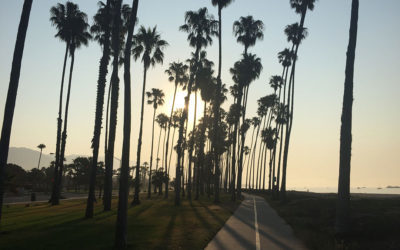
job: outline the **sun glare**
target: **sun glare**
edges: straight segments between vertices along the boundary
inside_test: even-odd
[[[177,91],[176,96],[174,110],[181,109],[183,109],[185,104],[185,99],[187,92],[185,91]],[[198,93],[197,100],[197,109],[196,120],[198,121],[203,115],[204,106],[204,102],[201,99],[199,94]],[[194,93],[192,93],[190,98],[189,111],[189,124],[193,123],[194,110],[195,102],[195,97]],[[173,99],[173,95],[171,95],[168,106],[170,111],[172,105]]]

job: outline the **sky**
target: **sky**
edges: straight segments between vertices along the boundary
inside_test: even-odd
[[[287,182],[288,187],[336,187],[338,178],[340,121],[343,95],[345,62],[349,31],[351,0],[321,0],[316,3],[314,11],[308,12],[305,22],[309,35],[300,46],[296,71],[295,110],[288,165]],[[354,82],[353,129],[351,187],[363,186],[374,187],[400,184],[400,161],[398,155],[400,151],[400,136],[398,132],[400,125],[400,99],[397,95],[400,91],[398,72],[400,65],[400,0],[360,0],[358,35]],[[65,44],[54,37],[55,29],[49,22],[49,10],[58,1],[40,0],[33,3],[25,45],[10,146],[34,148],[42,142],[47,146],[44,153],[55,152],[56,124],[60,83]],[[256,115],[257,99],[273,92],[268,83],[271,75],[281,74],[281,67],[275,55],[289,45],[283,32],[286,25],[299,21],[299,16],[290,8],[289,1],[279,0],[237,0],[223,11],[223,52],[222,81],[229,86],[233,85],[229,69],[241,56],[244,48],[237,43],[232,31],[233,22],[243,16],[251,15],[265,23],[264,38],[248,51],[262,58],[263,70],[260,78],[251,84],[249,93],[248,118]],[[166,94],[166,103],[159,111],[169,114],[172,100],[173,87],[164,71],[172,61],[185,61],[193,50],[188,44],[185,33],[179,31],[178,27],[183,24],[185,11],[206,7],[217,19],[217,9],[211,5],[209,0],[142,0],[139,4],[138,16],[140,25],[157,28],[161,35],[169,44],[165,51],[165,63],[149,70],[147,80],[147,90],[160,87]],[[69,115],[66,154],[91,155],[91,139],[93,134],[96,88],[101,47],[92,41],[88,47],[83,47],[76,52]],[[0,117],[3,118],[13,52],[23,0],[7,1],[0,10]],[[143,66],[139,61],[132,64],[132,115],[131,162],[136,160],[142,85]],[[142,161],[149,161],[150,155],[152,106],[146,105],[145,110]],[[122,150],[123,92],[122,70],[120,70],[121,83],[115,155],[119,158]],[[90,23],[97,9],[97,0],[75,0],[81,10],[87,13]],[[208,57],[217,64],[218,52],[217,37],[212,46],[207,48]],[[100,146],[100,153],[103,148],[103,142]],[[177,94],[182,99],[184,94]]]

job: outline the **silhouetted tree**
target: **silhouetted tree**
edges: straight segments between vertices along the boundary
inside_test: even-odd
[[[154,134],[154,127],[156,119],[155,120],[156,111],[158,107],[158,106],[162,106],[164,103],[164,94],[162,90],[154,88],[153,87],[151,92],[146,92],[147,97],[148,99],[147,103],[151,105],[153,105],[153,109],[152,128],[152,139],[151,143],[150,160],[149,180],[148,191],[148,198],[152,197],[151,196],[151,188],[152,180],[151,182],[152,172],[153,154]]]
[[[216,22],[211,15],[208,14],[207,8],[202,8],[197,11],[187,11],[185,14],[185,25],[180,26],[180,30],[188,33],[188,40],[191,47],[195,47],[194,58],[196,63],[199,59],[200,50],[213,42],[211,36],[216,34]],[[184,125],[188,115],[188,108],[193,84],[195,80],[195,75],[197,71],[197,63],[191,64],[189,81],[187,89],[187,95],[185,98],[185,104],[179,127],[179,135],[177,147],[177,160],[175,190],[175,205],[180,205],[181,175],[181,169],[183,169],[183,165],[181,160],[184,153],[183,147],[184,137]]]
[[[6,167],[9,149],[10,138],[13,119],[14,112],[17,93],[18,89],[21,65],[25,41],[26,34],[28,26],[31,8],[32,4],[32,0],[25,0],[24,3],[20,20],[14,52],[12,64],[11,71],[9,86],[7,95],[5,108],[1,135],[0,142],[0,223],[1,221],[2,209],[4,189],[4,168]]]
[[[93,157],[91,169],[91,173],[90,184],[85,217],[88,218],[93,218],[93,205],[95,197],[94,196],[94,189],[97,172],[96,170],[98,158],[100,139],[102,120],[103,109],[106,78],[108,72],[107,68],[109,63],[111,50],[110,49],[110,31],[111,27],[107,24],[111,23],[111,0],[107,0],[107,4],[104,9],[104,23],[107,25],[104,25],[104,40],[98,39],[99,43],[103,45],[103,53],[102,57],[100,61],[98,82],[97,83],[96,109],[95,114],[95,118],[94,133],[92,141]],[[103,21],[103,20],[98,17],[98,22]],[[118,28],[119,27],[114,27],[113,31]],[[96,20],[96,16],[94,19]],[[102,9],[98,10],[101,11]]]
[[[358,19],[359,0],[352,0],[351,18],[349,36],[349,41],[347,53],[345,76],[344,92],[341,122],[340,147],[339,175],[338,196],[336,212],[335,231],[338,235],[348,234],[350,230],[350,170],[351,166],[352,122],[353,89],[354,65],[357,39]]]
[[[130,72],[132,40],[137,16],[138,6],[139,0],[133,0],[132,5],[132,10],[129,19],[127,38],[126,40],[124,52],[124,117],[123,140],[120,183],[119,192],[118,209],[116,225],[116,229],[115,244],[116,248],[127,248],[127,214],[128,206],[129,184],[129,160],[131,128],[131,76]],[[139,183],[139,169],[136,169],[136,183]]]
[[[142,138],[143,128],[144,106],[144,101],[145,95],[147,70],[148,70],[150,66],[154,66],[158,63],[163,63],[164,55],[163,51],[168,44],[165,40],[162,40],[160,34],[157,32],[156,27],[147,29],[143,26],[141,26],[137,34],[133,37],[134,47],[132,51],[134,59],[137,60],[141,55],[144,68],[143,82],[142,93],[141,110],[140,123],[138,144],[137,155],[137,171],[136,178],[138,181],[138,175],[140,164],[141,154]],[[140,187],[139,183],[136,183],[135,188],[134,199],[132,204],[140,204],[139,195]]]
[[[39,170],[41,158],[42,154],[42,150],[47,147],[43,144],[40,144],[36,147],[40,149],[40,154],[38,162],[38,167],[37,167]]]
[[[293,118],[294,96],[294,86],[295,72],[297,57],[299,46],[301,42],[307,35],[307,31],[304,27],[304,23],[306,15],[308,9],[312,11],[314,8],[314,4],[316,0],[290,0],[291,7],[295,10],[296,13],[301,15],[301,19],[298,27],[293,27],[293,29],[297,31],[292,39],[293,46],[292,49],[294,51],[289,82],[288,95],[288,100],[289,116],[288,122],[286,126],[285,137],[285,144],[283,157],[282,174],[281,190],[280,191],[281,195],[280,197],[284,202],[286,199],[286,173],[288,156],[290,139]]]
[[[55,179],[55,185],[51,200],[52,205],[58,205],[60,196],[62,179],[65,150],[66,145],[67,131],[68,112],[71,88],[73,70],[75,55],[75,50],[79,48],[83,45],[87,45],[91,37],[90,33],[88,31],[89,27],[86,14],[79,10],[79,6],[68,1],[65,6],[60,4],[50,9],[51,15],[50,21],[55,25],[58,30],[56,36],[63,40],[67,40],[69,53],[71,58],[68,87],[64,115],[64,125],[61,137],[61,142],[58,162],[56,161],[56,168],[58,172],[54,179]],[[56,144],[56,152],[58,146]],[[56,159],[57,157],[57,152],[56,153]]]
[[[221,73],[222,65],[222,9],[230,5],[234,0],[211,0],[213,6],[217,6],[218,10],[218,29],[219,51],[219,56],[218,71],[217,80],[216,93],[221,93],[222,87]],[[220,171],[219,173],[220,168],[219,164],[220,160],[219,159],[218,150],[214,150],[214,156],[215,172],[216,176],[215,181],[216,191],[214,199],[214,202],[219,202],[219,181]],[[220,123],[220,116],[219,112],[221,99],[219,101],[218,94],[214,96],[214,109],[213,111],[215,115],[214,118],[214,127],[217,131]],[[215,137],[213,139],[213,148],[218,144],[217,139],[218,141],[217,133],[215,133]]]
[[[176,93],[178,85],[179,85],[183,86],[187,84],[189,78],[187,74],[188,66],[178,62],[172,62],[174,63],[170,63],[169,68],[164,72],[167,73],[169,77],[168,79],[170,82],[174,82],[175,86],[174,89],[174,93],[173,100],[171,108],[171,114],[169,118],[167,137],[166,141],[165,160],[165,165],[164,163],[166,173],[169,174],[169,167],[167,170],[168,162],[168,154],[170,130],[172,123],[174,107],[175,105]],[[168,187],[169,181],[166,181],[165,186],[165,198],[168,198]],[[175,131],[175,126],[174,129]],[[173,144],[173,139],[172,142]]]

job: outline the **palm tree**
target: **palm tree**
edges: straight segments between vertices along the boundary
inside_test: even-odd
[[[350,179],[351,157],[351,149],[352,137],[351,133],[352,127],[352,115],[353,93],[353,87],[354,65],[356,48],[358,23],[358,18],[359,0],[352,0],[351,21],[349,35],[349,42],[347,52],[343,104],[342,111],[341,124],[340,147],[339,183],[338,188],[338,196],[336,212],[335,230],[337,234],[341,235],[349,233],[350,229]]]
[[[123,140],[120,182],[119,192],[118,209],[116,227],[115,246],[119,249],[127,247],[127,214],[128,206],[129,184],[129,160],[131,128],[131,77],[130,70],[131,56],[132,40],[137,17],[138,6],[139,0],[133,0],[132,5],[132,10],[130,14],[126,42],[124,50],[124,117]],[[137,167],[136,172],[136,182],[139,182],[139,170]]]
[[[258,40],[262,40],[264,36],[263,33],[264,25],[262,21],[260,20],[254,20],[252,16],[248,16],[246,17],[240,17],[240,19],[239,20],[234,22],[233,27],[233,31],[236,38],[237,36],[237,42],[242,44],[244,47],[244,54],[247,54],[248,48],[252,46],[254,46],[257,41]]]
[[[91,32],[93,29],[93,27],[100,27],[104,32],[98,32],[97,38],[95,38],[103,47],[103,53],[102,57],[100,61],[98,82],[97,87],[96,105],[95,118],[94,133],[92,141],[93,156],[92,159],[91,173],[89,193],[87,201],[86,218],[92,218],[93,216],[94,191],[96,176],[96,172],[98,158],[99,148],[102,120],[103,109],[106,78],[108,72],[107,68],[109,63],[111,51],[110,46],[110,40],[111,28],[109,24],[111,21],[111,0],[108,0],[106,5],[103,10],[101,7],[98,12],[94,18],[96,24],[91,27]],[[114,26],[113,32],[118,32],[118,28],[117,22]],[[106,198],[105,194],[106,192],[103,193],[103,198]],[[105,25],[100,25],[103,20]],[[103,203],[108,205],[108,202]],[[104,17],[102,15],[104,10]]]
[[[42,152],[43,149],[46,148],[45,144],[40,144],[36,147],[40,149],[40,154],[38,162],[38,168],[39,170],[41,158]]]
[[[295,26],[293,29],[298,31],[297,32],[292,41],[294,50],[293,59],[289,81],[288,98],[289,116],[288,123],[286,127],[285,136],[285,144],[283,158],[282,175],[281,190],[281,194],[280,198],[284,201],[286,200],[286,174],[288,155],[289,148],[290,138],[292,127],[293,116],[294,98],[294,87],[295,71],[299,46],[301,42],[307,35],[307,31],[304,27],[304,23],[306,14],[308,9],[312,11],[314,8],[314,4],[316,0],[290,0],[291,7],[296,10],[294,11],[302,16],[298,27]]]
[[[164,55],[163,51],[168,44],[165,40],[162,40],[160,34],[157,32],[156,27],[147,29],[143,26],[141,26],[137,34],[133,38],[134,47],[132,51],[134,59],[137,60],[142,55],[142,61],[144,66],[143,85],[142,93],[141,112],[139,135],[138,143],[137,156],[137,163],[136,180],[138,180],[139,169],[140,165],[141,151],[142,140],[143,126],[144,106],[144,102],[146,85],[146,81],[147,71],[151,65],[153,67],[158,63],[163,63]],[[135,187],[134,199],[132,204],[140,204],[139,195],[140,185],[137,181]]]
[[[251,154],[248,159],[247,164],[246,186],[246,189],[249,189],[249,186],[251,178],[251,172],[250,165],[252,158],[253,144],[254,138],[254,134],[256,130],[256,128],[260,125],[260,121],[261,122],[259,118],[255,116],[255,117],[252,118],[250,123],[253,127],[252,135],[251,140],[250,147],[248,148],[249,154]]]
[[[109,6],[100,1],[99,4],[99,9],[93,19],[94,23],[91,27],[91,31],[95,40],[103,47],[103,50],[108,49],[108,56],[112,53],[114,58],[112,66],[113,70],[109,86],[106,111],[105,123],[105,141],[104,145],[105,149],[105,173],[103,203],[105,212],[111,209],[112,183],[112,175],[114,152],[114,148],[116,125],[116,114],[118,106],[118,87],[119,81],[117,73],[118,69],[118,65],[120,65],[124,58],[121,52],[124,45],[124,39],[127,32],[129,19],[131,12],[131,8],[125,4],[121,7],[118,2],[114,1],[110,2]],[[104,102],[104,91],[102,86],[101,88],[102,103],[99,110],[100,117],[95,117],[100,120],[99,122],[100,126],[94,137],[93,142],[99,143],[95,137],[100,135],[101,129],[102,109]],[[112,98],[112,115],[110,123],[110,137],[108,137],[109,114],[111,93],[112,87],[114,89]],[[112,28],[112,38],[110,41],[110,32]],[[104,69],[107,70],[108,62]],[[105,87],[105,79],[104,81],[104,89]],[[92,166],[96,166],[94,162]],[[107,150],[109,145],[110,150]],[[122,18],[116,18],[120,16]]]
[[[230,5],[234,0],[211,0],[213,6],[218,6],[218,29],[219,51],[219,58],[216,93],[221,93],[222,83],[221,77],[222,61],[222,9]],[[215,185],[216,191],[214,199],[215,202],[219,202],[219,174],[220,176],[219,169],[220,169],[219,164],[219,158],[218,151],[214,149],[214,160],[216,177],[216,181]],[[220,104],[220,100],[218,99],[218,95],[215,95],[214,106],[214,127],[217,132],[220,121],[221,123],[219,114]],[[213,139],[213,146],[217,145],[217,133],[213,133],[216,135]]]
[[[168,79],[170,82],[174,82],[175,87],[174,89],[174,93],[172,105],[171,110],[171,114],[169,118],[168,127],[167,137],[166,141],[165,160],[165,169],[166,173],[168,172],[167,167],[169,165],[167,161],[168,159],[169,137],[170,135],[170,129],[172,124],[173,114],[175,103],[176,93],[178,85],[183,86],[188,83],[188,76],[187,74],[188,66],[178,62],[174,62],[170,63],[169,68],[164,72],[168,74]],[[168,198],[168,189],[169,181],[166,181],[165,186],[166,190],[165,191],[165,198]]]
[[[32,0],[25,0],[24,3],[20,20],[14,52],[11,71],[10,79],[5,108],[2,128],[0,140],[0,223],[1,221],[2,209],[4,189],[4,170],[6,166],[8,156],[10,139],[12,124],[19,81],[21,65],[25,41],[26,34],[28,26],[31,8],[32,4]]]
[[[162,132],[163,130],[164,132],[163,146],[162,153],[162,159],[161,164],[164,164],[164,154],[165,146],[166,134],[166,130],[168,126],[169,121],[169,117],[164,113],[159,113],[161,114],[157,115],[156,121],[160,128],[159,141],[158,140],[157,153],[157,159],[161,159],[159,158],[159,154],[160,144]],[[157,160],[156,167],[156,171],[158,168],[158,166],[159,160]]]
[[[56,27],[58,31],[55,36],[59,38],[62,41],[66,42],[66,47],[63,66],[61,84],[59,99],[59,106],[57,122],[56,150],[55,155],[54,181],[53,183],[51,201],[55,199],[57,184],[56,180],[58,175],[59,164],[60,154],[61,136],[62,124],[62,100],[63,96],[64,84],[65,72],[69,49],[71,41],[71,30],[70,32],[72,20],[76,14],[76,10],[77,6],[71,2],[67,1],[65,5],[59,3],[55,6],[50,9],[51,16],[49,21]],[[52,202],[54,206],[57,202]]]
[[[243,54],[243,58],[239,61],[235,63],[233,68],[229,69],[232,75],[233,80],[238,86],[239,93],[236,102],[241,111],[238,116],[242,115],[243,124],[245,120],[246,102],[246,94],[242,106],[243,90],[247,88],[250,84],[253,81],[259,77],[261,73],[262,69],[261,59],[257,57],[253,54]],[[238,172],[237,187],[239,198],[241,194],[241,188],[242,168],[244,148],[245,136],[244,132],[240,134],[241,142],[241,146],[239,151]],[[236,149],[236,136],[238,132],[239,119],[234,126],[233,148]],[[236,155],[237,154],[233,153],[232,158],[232,171],[234,170],[235,166],[236,159]],[[233,187],[232,195],[232,199],[236,201],[235,191]],[[232,174],[233,178],[235,178],[235,174]],[[232,186],[234,187],[234,183]]]
[[[79,6],[71,2],[67,2],[65,6],[59,3],[56,7],[52,7],[50,11],[51,15],[50,21],[55,25],[58,30],[56,37],[58,37],[62,40],[67,42],[68,51],[71,57],[69,77],[68,87],[64,115],[64,125],[61,137],[61,145],[59,145],[59,141],[57,138],[56,153],[56,171],[58,172],[54,179],[55,179],[55,186],[51,200],[53,205],[58,205],[60,196],[63,167],[67,134],[67,124],[70,95],[74,62],[75,50],[79,48],[83,45],[87,46],[90,38],[92,37],[88,31],[89,27],[86,13],[79,10]],[[59,112],[59,123],[61,122],[60,117],[61,112]],[[57,163],[57,153],[59,153],[59,158]],[[62,98],[60,98],[60,103],[62,107]],[[62,94],[62,89],[60,92],[60,97]],[[59,132],[58,130],[57,137],[59,137]],[[62,84],[63,86],[63,79]]]
[[[195,94],[194,92],[195,99],[194,108],[193,127],[192,131],[195,131],[197,118],[197,92],[200,87],[200,84],[205,84],[200,81],[212,81],[212,75],[213,71],[211,68],[213,67],[214,63],[208,60],[206,51],[201,51],[199,55],[198,62],[194,57],[187,60],[187,61],[193,70],[194,65],[197,65],[197,71],[195,74],[195,79],[193,87]],[[193,161],[194,141],[193,142],[194,137],[192,135],[188,141],[189,154],[188,175],[187,189],[188,191],[188,199],[191,200],[192,186],[192,168],[191,166]],[[214,93],[211,88],[207,90],[213,95]]]
[[[189,42],[190,46],[195,48],[194,58],[195,62],[199,61],[200,50],[213,43],[211,36],[216,34],[216,23],[211,15],[208,14],[207,8],[202,8],[197,11],[189,11],[185,13],[185,24],[180,27],[180,30],[188,33],[187,39]],[[179,135],[177,149],[178,159],[176,171],[175,194],[175,205],[180,205],[181,175],[181,160],[184,153],[183,148],[183,144],[184,124],[188,115],[188,107],[193,84],[197,70],[197,64],[198,63],[194,63],[190,69],[190,76],[187,91],[187,95],[185,98],[185,104],[179,127]]]
[[[154,111],[153,110],[152,135],[151,147],[150,158],[150,164],[149,177],[148,194],[148,198],[152,197],[151,196],[151,182],[152,172],[153,154],[154,134],[154,127],[156,119],[155,120],[156,111],[158,107],[158,106],[162,106],[164,103],[164,94],[162,90],[154,88],[153,87],[151,92],[146,92],[147,97],[148,99],[147,103],[154,106],[153,107]]]

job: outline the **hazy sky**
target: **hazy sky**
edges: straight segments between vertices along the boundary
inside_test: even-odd
[[[316,3],[315,10],[307,15],[305,24],[310,34],[300,47],[296,75],[295,109],[288,168],[288,187],[337,186],[338,171],[340,120],[344,80],[345,56],[347,47],[351,0],[321,0]],[[365,0],[360,2],[358,43],[356,56],[353,117],[352,186],[376,186],[399,185],[400,175],[400,136],[398,132],[400,125],[400,97],[400,84],[398,74],[400,67],[400,0]],[[10,146],[34,148],[40,143],[46,144],[45,153],[55,152],[56,123],[60,82],[65,44],[54,38],[55,30],[49,23],[49,9],[59,1],[37,0],[33,3],[26,41]],[[223,12],[223,53],[222,80],[229,86],[233,84],[228,70],[242,53],[243,47],[237,44],[232,32],[232,23],[241,16],[253,15],[255,19],[261,19],[266,26],[264,39],[249,50],[261,57],[264,69],[260,78],[251,85],[249,94],[248,117],[255,115],[257,99],[273,91],[267,84],[271,75],[280,74],[281,68],[276,57],[276,53],[288,46],[283,30],[286,25],[298,21],[299,17],[290,8],[288,0],[237,0]],[[212,7],[209,0],[140,0],[138,12],[139,24],[147,27],[156,25],[162,36],[170,45],[165,51],[165,62],[148,72],[147,91],[151,88],[161,88],[167,93],[166,105],[159,110],[169,114],[173,85],[169,83],[164,72],[170,62],[186,60],[193,49],[188,46],[185,33],[179,31],[178,27],[183,24],[185,11],[198,9],[205,6],[217,18],[217,9]],[[93,132],[96,86],[101,48],[93,41],[88,47],[81,48],[76,54],[70,105],[66,154],[91,154],[90,144]],[[3,113],[16,35],[23,1],[15,0],[4,3],[0,11],[0,118]],[[136,159],[143,65],[135,62],[132,67],[132,114],[131,161]],[[146,104],[142,161],[149,161],[151,130],[151,106]],[[90,22],[97,9],[96,0],[78,0],[79,8],[88,14]],[[120,157],[122,145],[122,108],[119,108],[115,156]],[[215,43],[207,49],[209,58],[217,63],[218,48],[216,37]],[[121,81],[121,96],[123,92],[123,81]],[[119,100],[122,107],[123,98]]]

